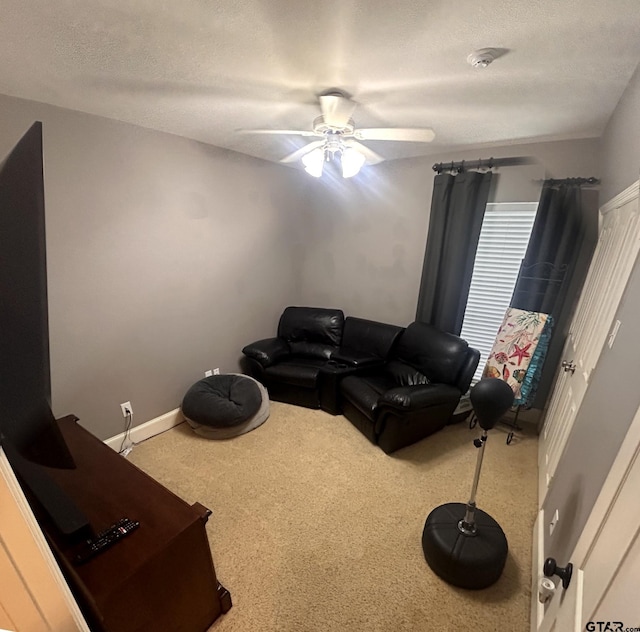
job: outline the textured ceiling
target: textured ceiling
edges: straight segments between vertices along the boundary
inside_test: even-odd
[[[341,88],[359,104],[353,117],[359,127],[432,127],[437,135],[433,144],[369,141],[369,146],[387,159],[432,154],[447,148],[534,139],[545,140],[599,136],[640,59],[640,11],[638,0],[377,0],[181,0],[177,2],[141,0],[0,0],[0,93],[66,107],[181,135],[269,160],[277,160],[310,140],[301,137],[241,135],[237,128],[309,129],[319,112],[316,95],[331,88]],[[466,64],[467,54],[484,46],[509,50],[484,71]]]

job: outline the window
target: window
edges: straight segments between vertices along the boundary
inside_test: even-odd
[[[511,300],[521,263],[527,248],[538,206],[537,202],[531,203],[489,203],[486,208],[478,244],[469,294],[460,336],[481,353],[481,358],[473,380],[473,384],[481,378],[485,363],[491,351],[498,331]]]

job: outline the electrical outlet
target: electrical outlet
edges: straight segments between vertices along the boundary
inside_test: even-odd
[[[120,404],[123,417],[126,418],[129,414],[133,414],[132,406],[130,402],[128,401]]]
[[[213,375],[213,372],[211,370],[207,370],[206,372],[205,370],[205,377],[209,377]]]
[[[219,368],[215,368],[213,371],[214,376],[215,375],[219,375],[220,374],[220,370]]]

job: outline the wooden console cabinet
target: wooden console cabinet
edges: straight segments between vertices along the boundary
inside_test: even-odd
[[[103,632],[205,632],[218,616],[231,608],[231,596],[217,580],[205,528],[210,511],[198,503],[191,506],[133,465],[77,424],[75,415],[61,418],[58,423],[77,465],[75,470],[47,469],[56,484],[73,499],[98,533],[124,517],[139,521],[140,527],[84,564],[78,565],[72,561],[76,548],[43,522],[43,529],[49,540],[70,586],[92,630]]]

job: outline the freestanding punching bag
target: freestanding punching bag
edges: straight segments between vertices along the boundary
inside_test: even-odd
[[[507,383],[497,378],[481,379],[471,390],[470,397],[474,412],[482,431],[481,436],[474,440],[474,446],[479,449],[469,503],[449,503],[436,507],[428,516],[423,530],[422,543],[425,559],[433,571],[444,580],[453,585],[464,588],[477,589],[488,587],[497,581],[503,571],[508,552],[507,539],[499,524],[487,513],[477,508],[475,501],[488,430],[494,427],[503,414],[512,406],[514,399],[513,391]]]

